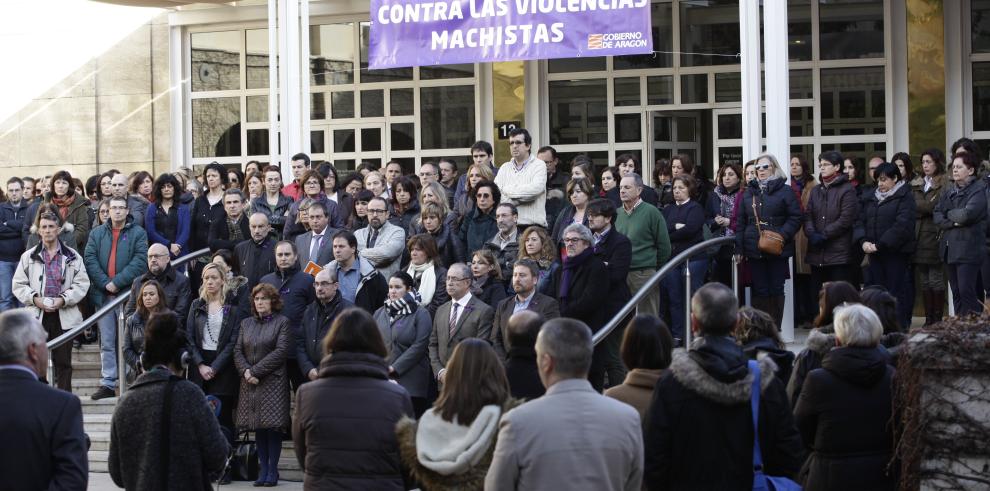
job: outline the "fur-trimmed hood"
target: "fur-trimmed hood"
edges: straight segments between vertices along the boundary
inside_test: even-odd
[[[820,356],[823,356],[836,346],[836,338],[831,325],[827,325],[820,328],[812,329],[809,333],[806,343],[806,349],[813,351]]]
[[[463,473],[444,475],[424,466],[419,460],[416,442],[419,423],[409,417],[405,417],[396,424],[396,432],[399,442],[401,457],[404,464],[410,471],[415,480],[421,484],[423,488],[431,491],[450,490],[483,490],[486,475],[492,461],[498,430],[496,422],[495,434],[487,448],[478,461]],[[525,401],[518,399],[510,398],[503,405],[500,417],[512,409],[520,405]]]
[[[75,228],[73,224],[67,221],[62,224],[60,228],[59,233],[60,237],[63,234],[70,234],[74,233]],[[30,228],[30,234],[38,234],[38,228],[36,222]]]
[[[750,401],[753,376],[746,367],[748,359],[739,347],[729,338],[702,337],[695,340],[692,344],[691,351],[676,350],[670,369],[674,378],[689,390],[714,402],[725,405],[732,405]],[[771,358],[761,354],[757,360],[761,371],[761,393],[769,386],[778,367]],[[728,366],[731,371],[721,371]]]

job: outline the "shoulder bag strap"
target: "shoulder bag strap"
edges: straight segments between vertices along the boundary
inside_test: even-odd
[[[754,436],[753,459],[753,467],[755,471],[762,471],[763,464],[759,440],[758,423],[760,396],[760,389],[761,385],[760,378],[760,370],[757,361],[749,359],[748,363],[749,371],[753,374],[753,378],[751,400],[751,406],[753,422]]]
[[[757,208],[757,201],[755,193],[752,198],[752,205],[754,212],[755,223],[758,231],[758,235],[762,233],[759,214]]]
[[[159,446],[160,455],[159,466],[160,490],[165,491],[168,489],[170,461],[170,424],[172,408],[172,395],[175,384],[179,378],[170,375],[165,387],[163,408]]]

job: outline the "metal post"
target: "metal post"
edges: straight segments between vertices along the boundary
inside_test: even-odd
[[[732,265],[732,270],[731,274],[732,282],[732,287],[734,294],[739,295],[739,263],[737,255],[733,254],[731,259]]]
[[[685,318],[684,345],[685,349],[689,349],[691,344],[691,276],[689,264],[691,259],[688,259],[684,264],[684,273],[685,285],[684,289],[685,293]]]
[[[119,394],[121,397],[126,389],[126,364],[124,358],[123,346],[124,328],[125,322],[123,305],[117,307],[117,311],[116,316],[117,320],[116,331],[116,354]]]

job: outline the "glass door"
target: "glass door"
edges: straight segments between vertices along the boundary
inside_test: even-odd
[[[368,162],[380,167],[386,160],[387,136],[384,122],[368,122],[366,123],[351,123],[312,125],[311,132],[311,139],[312,159],[332,162],[339,172],[353,171],[361,162]]]

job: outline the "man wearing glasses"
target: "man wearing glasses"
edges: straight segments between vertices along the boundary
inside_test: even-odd
[[[464,339],[473,337],[489,340],[493,325],[494,309],[470,293],[473,276],[469,267],[463,263],[454,263],[448,270],[446,278],[446,290],[452,299],[437,309],[429,342],[429,356],[433,372],[439,382],[443,383],[447,362],[456,345]]]
[[[369,261],[386,278],[399,269],[399,259],[405,248],[405,231],[400,227],[388,222],[388,209],[385,200],[380,197],[375,197],[370,200],[367,206],[368,226],[358,230],[354,234],[357,240],[358,250],[359,255]]]
[[[422,188],[433,182],[438,182],[439,174],[439,170],[436,164],[432,161],[424,161],[421,165],[417,174],[420,179],[420,188]]]
[[[501,191],[502,201],[512,203],[518,208],[519,216],[518,224],[523,228],[532,225],[547,227],[546,210],[546,199],[547,165],[531,153],[532,139],[528,131],[522,127],[511,131],[509,137],[509,146],[512,159],[501,166],[500,171],[496,176],[494,181]]]
[[[125,318],[130,316],[136,309],[136,301],[140,296],[139,292],[141,287],[146,281],[154,280],[160,283],[165,292],[165,304],[178,315],[180,319],[186,319],[189,310],[191,299],[191,292],[189,280],[184,274],[177,273],[170,263],[170,257],[168,249],[162,244],[155,244],[149,246],[147,254],[147,262],[148,272],[137,277],[133,282],[131,288],[131,293],[125,308]]]
[[[143,228],[127,220],[129,212],[128,200],[115,195],[109,200],[110,220],[96,228],[90,233],[84,255],[85,266],[91,282],[89,297],[95,309],[100,309],[123,289],[133,285],[135,279],[146,272],[148,247],[147,235]],[[100,387],[91,397],[96,400],[115,396],[115,387],[117,380],[116,337],[117,333],[116,324],[118,310],[115,309],[98,320],[101,356],[101,376]],[[112,182],[117,183],[118,174]]]
[[[325,268],[316,275],[314,283],[316,300],[307,307],[304,313],[299,337],[296,344],[296,356],[301,373],[306,377],[306,381],[316,380],[318,376],[318,368],[322,359],[323,340],[327,335],[332,324],[342,310],[355,306],[352,302],[344,298],[339,290],[336,268]]]

